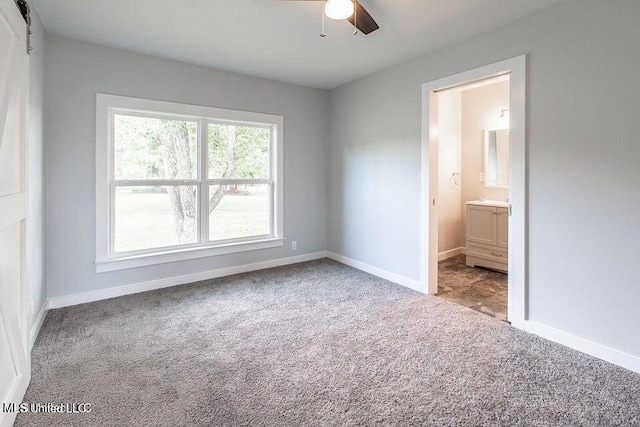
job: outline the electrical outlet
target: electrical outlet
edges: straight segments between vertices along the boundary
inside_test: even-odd
[[[296,251],[297,249],[297,241],[292,241],[291,244],[291,250]]]
[[[484,182],[485,180],[485,174],[481,172],[479,175],[479,178],[480,182]]]

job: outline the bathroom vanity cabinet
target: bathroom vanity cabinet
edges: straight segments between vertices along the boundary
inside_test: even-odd
[[[508,268],[508,236],[509,204],[505,202],[493,201],[474,201],[466,203],[466,264],[471,267],[480,266],[507,272]]]

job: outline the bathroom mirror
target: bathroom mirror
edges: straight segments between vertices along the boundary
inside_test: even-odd
[[[484,181],[485,187],[498,188],[508,188],[509,184],[509,129],[498,129],[496,130],[485,130],[485,152]]]

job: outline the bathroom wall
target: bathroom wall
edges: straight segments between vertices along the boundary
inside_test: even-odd
[[[497,129],[499,118],[502,109],[509,108],[509,82],[505,81],[489,85],[462,91],[462,169],[464,180],[462,186],[462,193],[463,201],[476,200],[480,197],[492,200],[506,200],[508,196],[508,189],[498,188],[486,188],[480,178],[480,174],[484,172],[484,129]]]
[[[495,200],[508,200],[508,188],[486,188],[479,175],[484,172],[484,129],[494,129],[505,126],[499,120],[501,110],[509,107],[509,80],[488,85],[462,90],[454,90],[442,92],[438,95],[438,199],[438,251],[442,260],[448,252],[465,246],[466,202],[481,198]],[[461,174],[460,182],[457,186],[452,178],[454,171]]]
[[[465,236],[466,212],[465,205],[467,201],[477,200],[481,197],[488,200],[508,200],[508,188],[486,188],[480,178],[480,174],[484,172],[484,129],[494,129],[501,127],[499,121],[501,110],[509,107],[509,80],[493,84],[462,91],[462,183],[461,187],[462,199],[462,212],[461,225],[462,235]]]
[[[438,209],[438,250],[441,259],[445,257],[447,252],[456,250],[464,245],[464,237],[462,223],[462,191],[461,178],[455,183],[452,174],[462,172],[461,155],[462,145],[462,96],[460,91],[447,91],[439,94],[438,99]]]

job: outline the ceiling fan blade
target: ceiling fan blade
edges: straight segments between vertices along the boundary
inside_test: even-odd
[[[348,18],[348,21],[353,25],[361,32],[365,35],[377,30],[379,27],[375,20],[371,16],[365,8],[356,0],[354,1],[356,10],[355,14]]]

